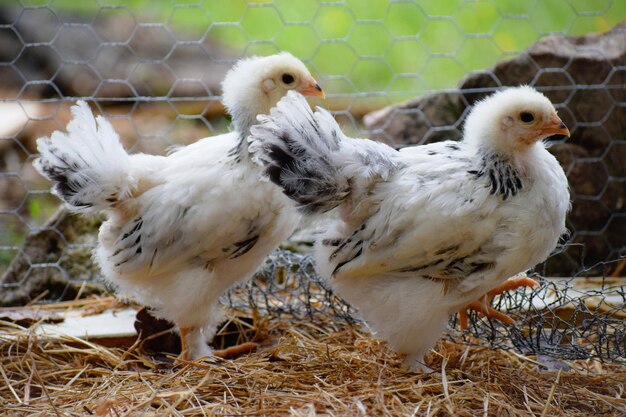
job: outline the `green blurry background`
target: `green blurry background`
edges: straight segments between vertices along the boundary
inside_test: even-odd
[[[52,8],[96,15],[101,7],[128,6],[140,23],[163,23],[184,34],[185,40],[194,41],[210,36],[247,55],[272,53],[279,50],[286,50],[305,60],[322,81],[326,90],[335,95],[366,93],[383,95],[391,101],[396,101],[434,90],[453,88],[464,75],[471,71],[486,68],[525,49],[540,37],[553,32],[575,35],[608,30],[626,17],[626,0],[429,0],[405,1],[349,0],[338,2],[322,2],[309,0],[239,1],[209,1],[125,0],[107,0],[91,1],[59,0],[52,3]],[[49,4],[49,0],[25,0],[25,4]]]

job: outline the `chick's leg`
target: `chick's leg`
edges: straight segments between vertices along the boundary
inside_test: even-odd
[[[206,330],[204,327],[181,327],[179,331],[181,338],[181,352],[178,358],[183,361],[195,361],[201,358],[210,357],[214,356],[213,351],[207,343]]]
[[[406,355],[402,363],[405,369],[407,369],[411,372],[431,373],[435,371],[426,365],[424,359],[424,355],[420,354],[415,354],[411,355]]]
[[[189,349],[188,339],[189,335],[197,329],[194,327],[181,327],[179,331],[181,340],[181,352],[179,356],[180,361],[181,360],[187,361],[191,360]]]
[[[538,285],[536,281],[523,275],[522,277],[514,277],[510,278],[500,285],[494,288],[479,299],[463,307],[459,312],[459,322],[461,330],[466,330],[469,326],[468,310],[472,310],[499,321],[507,325],[514,323],[514,320],[509,316],[492,308],[490,305],[491,300],[497,295],[521,287],[534,287]]]

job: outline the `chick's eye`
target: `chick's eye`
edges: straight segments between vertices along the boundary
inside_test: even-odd
[[[534,120],[534,116],[532,113],[528,112],[524,112],[520,113],[520,120],[525,123],[529,123],[533,121]]]
[[[294,82],[294,77],[290,74],[283,74],[281,80],[282,78],[282,82],[288,85]]]

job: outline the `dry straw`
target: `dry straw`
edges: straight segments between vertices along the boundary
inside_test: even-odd
[[[405,372],[400,366],[400,358],[361,326],[343,323],[319,313],[314,320],[283,315],[273,317],[237,312],[243,322],[252,323],[245,334],[261,345],[257,351],[234,359],[174,365],[142,351],[141,343],[112,347],[69,337],[43,338],[28,329],[9,322],[1,323],[4,331],[0,337],[0,407],[3,416],[228,416],[232,415],[363,416],[619,416],[626,414],[626,366],[595,361],[567,361],[570,371],[546,371],[535,359],[511,352],[442,341],[427,362],[434,371],[429,374]],[[89,313],[120,307],[110,297],[43,306],[44,310],[82,309]]]

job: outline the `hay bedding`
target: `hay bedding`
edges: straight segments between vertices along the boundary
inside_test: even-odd
[[[0,409],[3,416],[169,416],[284,415],[307,416],[325,415],[376,416],[622,416],[626,411],[626,367],[591,361],[568,361],[569,371],[541,371],[541,365],[531,358],[514,353],[442,341],[429,359],[432,374],[409,373],[400,368],[400,358],[360,325],[347,325],[319,314],[314,321],[283,316],[270,319],[240,313],[235,325],[224,329],[243,328],[244,339],[259,342],[259,350],[230,360],[218,359],[214,362],[175,364],[168,356],[150,354],[142,348],[142,342],[123,340],[107,340],[109,346],[65,336],[43,338],[27,327],[28,319],[15,324],[4,320],[0,337]],[[121,307],[111,297],[41,307],[48,311],[81,308],[88,314]]]

